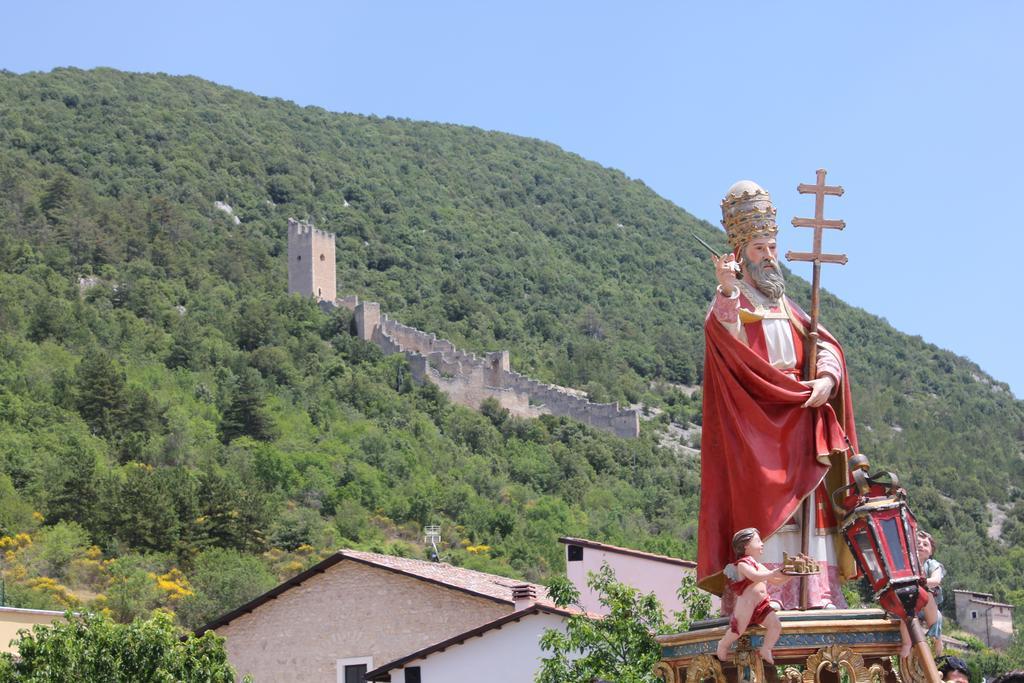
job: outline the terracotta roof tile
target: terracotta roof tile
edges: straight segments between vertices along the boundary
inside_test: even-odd
[[[239,616],[253,611],[263,604],[290,589],[329,569],[338,563],[348,560],[376,567],[472,594],[514,606],[513,587],[526,584],[534,587],[538,604],[554,609],[555,605],[547,596],[547,587],[510,578],[453,566],[448,564],[405,558],[349,549],[342,549],[301,573],[288,579],[264,594],[196,629],[198,635],[231,622]]]
[[[524,581],[455,566],[444,563],[392,556],[363,551],[345,549],[338,552],[345,557],[371,564],[504,601],[513,602],[512,588],[516,586],[530,583]],[[547,594],[546,587],[536,584],[528,584],[534,586],[539,603]]]

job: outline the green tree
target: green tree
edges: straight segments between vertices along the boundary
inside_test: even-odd
[[[174,471],[167,469],[159,469],[133,461],[122,468],[123,479],[115,480],[116,493],[109,502],[110,526],[107,533],[127,543],[133,548],[162,551],[173,550],[180,534],[181,524],[176,507],[176,491],[171,488],[177,483]]]
[[[246,555],[232,549],[211,548],[196,556],[190,578],[193,594],[184,598],[178,613],[181,622],[191,628],[197,628],[226,612],[242,605],[273,587],[278,582],[259,558]]]
[[[251,552],[261,552],[266,549],[267,532],[273,513],[270,497],[253,482],[245,483],[233,472],[222,473],[209,470],[201,475],[197,492],[197,503],[202,513],[195,534],[205,544],[231,548]]]
[[[32,572],[58,579],[64,579],[73,560],[83,557],[91,543],[88,533],[79,525],[72,521],[62,521],[41,529],[34,538],[31,546],[25,550],[23,562],[31,566]]]
[[[219,429],[221,439],[225,444],[240,436],[248,436],[261,441],[272,441],[277,435],[277,429],[265,408],[259,373],[251,368],[245,368],[231,396],[229,404],[222,416]]]
[[[102,350],[94,349],[86,354],[76,368],[74,381],[75,407],[95,434],[104,438],[114,447],[121,461],[136,459],[143,446],[150,436],[160,431],[163,410],[147,391],[139,386],[127,386],[125,372],[122,366]]]
[[[697,587],[696,575],[690,574],[685,574],[677,591],[677,598],[684,607],[684,611],[677,611],[673,613],[674,620],[672,624],[667,625],[667,630],[674,632],[680,632],[688,630],[693,622],[709,618],[712,613],[712,605],[711,594]]]
[[[172,368],[198,369],[201,350],[202,335],[199,327],[193,318],[186,316],[179,321],[173,330],[173,339],[169,353],[165,361],[167,367]]]
[[[47,218],[51,223],[56,223],[65,215],[73,200],[73,189],[70,177],[65,173],[61,172],[48,183],[43,195],[40,200],[40,207]]]
[[[125,393],[126,382],[124,369],[103,350],[95,348],[88,351],[76,368],[74,384],[75,392],[75,406],[81,416],[97,435],[108,438],[113,436],[127,408]]]
[[[17,641],[18,657],[8,653],[0,654],[0,680],[12,683],[45,683],[55,681],[103,681],[107,683],[165,683],[169,681],[205,681],[209,683],[234,683],[235,673],[228,661],[223,639],[212,633],[182,638],[167,614],[158,613],[148,620],[138,619],[129,624],[118,624],[101,615],[87,613],[77,617],[69,612],[64,619],[49,626],[35,626],[31,631],[22,630]]]
[[[160,591],[154,579],[152,562],[145,557],[138,555],[125,555],[114,560],[109,567],[110,581],[106,594],[106,603],[117,622],[126,623],[147,615],[154,609],[161,596]]]
[[[31,504],[24,500],[15,489],[8,474],[0,472],[0,535],[13,535],[19,532],[31,530],[35,525],[32,513],[33,512]]]
[[[102,444],[99,440],[83,436],[80,431],[79,435],[65,433],[61,437],[61,463],[56,481],[49,482],[50,498],[47,511],[48,517],[53,520],[65,519],[80,523],[96,536],[101,526],[100,516],[95,513],[99,507],[97,492],[98,483],[97,474],[98,449],[95,444]]]
[[[652,670],[660,656],[660,649],[654,637],[666,627],[661,605],[653,593],[646,595],[617,581],[611,568],[605,563],[599,571],[588,576],[588,586],[598,593],[600,603],[609,611],[606,617],[597,619],[581,614],[575,614],[567,618],[565,631],[549,628],[541,637],[541,649],[551,654],[544,658],[535,679],[539,683],[592,683],[597,679],[628,683],[657,683]],[[549,594],[560,607],[579,606],[579,593],[569,580],[561,576],[549,585]]]

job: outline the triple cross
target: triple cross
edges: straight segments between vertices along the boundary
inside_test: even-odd
[[[786,257],[788,261],[813,262],[813,274],[811,300],[811,321],[809,333],[809,350],[807,357],[806,379],[813,380],[816,376],[816,367],[820,289],[820,271],[822,263],[846,264],[848,260],[845,254],[822,254],[822,231],[826,228],[842,230],[845,226],[844,220],[829,220],[824,218],[824,203],[825,195],[843,196],[844,191],[841,186],[829,186],[825,184],[826,169],[818,169],[816,185],[799,184],[797,189],[800,194],[815,194],[815,215],[814,219],[792,218],[793,227],[808,227],[814,229],[813,252],[787,252]],[[801,552],[805,555],[809,552],[812,531],[815,518],[812,502],[815,496],[813,494],[806,497],[803,507],[803,525],[801,543]],[[806,576],[801,578],[801,609],[807,609],[809,604],[809,582]]]
[[[807,362],[806,377],[814,380],[816,373],[816,364],[820,299],[820,269],[822,263],[831,263],[846,264],[849,258],[844,254],[822,254],[822,232],[824,228],[841,230],[846,227],[843,220],[830,220],[824,218],[824,203],[825,195],[843,196],[845,190],[840,186],[829,186],[825,184],[826,170],[818,168],[816,185],[799,183],[797,190],[800,194],[815,194],[815,215],[814,219],[802,218],[792,218],[793,227],[808,227],[814,229],[813,252],[786,252],[787,261],[813,262],[813,273],[811,299],[811,323],[808,336],[811,342]]]

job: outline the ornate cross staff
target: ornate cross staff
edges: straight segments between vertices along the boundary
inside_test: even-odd
[[[807,379],[815,379],[820,297],[820,272],[822,263],[832,263],[845,264],[849,261],[845,254],[822,254],[822,229],[827,228],[842,230],[845,226],[844,220],[823,219],[825,195],[843,196],[845,190],[840,186],[825,186],[826,169],[818,169],[816,185],[799,184],[797,189],[800,194],[815,194],[815,215],[814,219],[800,218],[792,218],[793,227],[809,227],[814,229],[813,252],[800,252],[788,251],[785,258],[789,261],[813,262],[813,273],[811,299],[810,351],[808,355],[806,375]]]
[[[810,342],[805,376],[812,381],[816,376],[816,367],[820,297],[820,272],[822,263],[846,264],[848,260],[845,254],[822,254],[822,230],[826,228],[842,230],[845,226],[844,220],[830,220],[824,218],[824,203],[825,195],[843,196],[845,190],[840,186],[825,186],[826,169],[818,169],[816,173],[816,184],[812,185],[800,183],[797,189],[800,194],[815,194],[815,215],[814,219],[800,218],[792,218],[793,227],[808,227],[814,229],[813,248],[812,252],[786,252],[787,261],[813,262],[813,273],[811,299],[811,322],[808,336]],[[803,530],[801,542],[801,551],[805,556],[809,551],[814,519],[814,492],[806,498],[803,508]],[[807,609],[809,602],[809,590],[808,577],[801,577],[801,609]]]

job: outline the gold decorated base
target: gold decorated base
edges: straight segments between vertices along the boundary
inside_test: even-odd
[[[901,645],[899,622],[886,616],[882,609],[847,610],[778,611],[783,632],[773,650],[774,666],[764,663],[757,652],[763,642],[764,628],[752,626],[729,652],[729,662],[720,662],[715,655],[716,647],[728,628],[728,620],[723,618],[696,623],[690,631],[657,637],[662,649],[662,658],[654,672],[665,683],[696,683],[707,680],[717,683],[806,683],[920,683],[924,681],[923,670],[913,658],[901,661],[898,669],[893,666],[893,658],[898,656]]]

